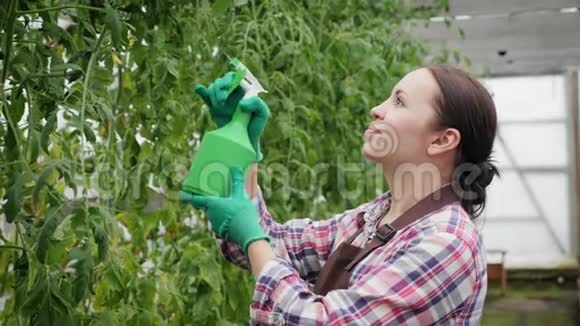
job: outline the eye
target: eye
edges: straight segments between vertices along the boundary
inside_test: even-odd
[[[402,99],[398,96],[396,96],[395,101],[395,105],[398,106],[402,106],[403,104]]]

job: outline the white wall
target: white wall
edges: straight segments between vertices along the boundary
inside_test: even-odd
[[[573,173],[574,159],[570,150],[573,143],[566,86],[567,79],[563,74],[550,76],[514,77],[484,79],[484,83],[493,94],[498,113],[499,131],[494,152],[502,177],[493,182],[488,189],[488,205],[479,223],[483,233],[486,249],[507,249],[506,264],[510,267],[551,267],[575,265],[576,245],[573,187]],[[498,256],[489,254],[487,259],[491,262],[498,260]]]

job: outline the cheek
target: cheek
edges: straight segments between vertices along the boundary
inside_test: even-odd
[[[417,133],[421,131],[421,124],[417,120],[417,118],[409,114],[401,114],[399,115],[393,115],[389,122],[400,136],[400,138],[404,138],[407,139],[412,138],[417,135]]]
[[[393,126],[396,132],[399,142],[399,150],[401,154],[411,155],[415,155],[426,152],[426,143],[427,127],[425,123],[419,119],[411,117],[410,118],[400,119],[396,121],[393,121]]]

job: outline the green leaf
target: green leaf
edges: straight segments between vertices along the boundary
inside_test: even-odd
[[[143,311],[142,313],[138,314],[134,320],[134,324],[136,325],[145,326],[152,326],[156,325],[153,314],[151,312],[147,311]]]
[[[16,175],[14,183],[10,187],[7,193],[6,197],[7,201],[4,207],[4,212],[9,223],[12,223],[20,212],[22,206],[22,202],[24,189],[24,175],[20,173]]]
[[[75,188],[75,184],[72,177],[69,164],[68,163],[60,160],[56,166],[61,176],[66,180],[67,184],[73,188]]]
[[[92,129],[91,125],[87,122],[83,123],[83,131],[86,138],[89,142],[94,143],[95,143],[96,139],[96,137]]]
[[[22,88],[18,88],[13,94],[12,104],[10,110],[10,117],[12,121],[12,123],[16,126],[21,119],[23,115],[25,107],[25,98],[22,92]]]
[[[177,68],[178,62],[177,60],[173,59],[169,59],[165,60],[165,66],[167,70],[170,74],[176,78],[179,78],[179,72]]]
[[[90,251],[89,244],[85,243],[80,246],[73,249],[69,255],[69,261],[75,261],[69,266],[75,270],[72,282],[72,291],[74,303],[78,303],[82,300],[90,286],[92,281],[92,276],[94,264]]]
[[[21,308],[21,313],[26,317],[32,316],[39,308],[44,302],[46,293],[48,290],[49,285],[47,281],[47,274],[45,268],[40,268],[37,272],[36,276],[35,281],[31,289],[26,293],[26,299]]]
[[[45,263],[47,259],[48,255],[48,251],[50,244],[50,239],[54,233],[56,229],[60,224],[62,220],[61,216],[59,216],[57,209],[51,209],[47,215],[45,222],[40,231],[38,237],[37,242],[36,255],[41,263]]]
[[[35,163],[39,155],[40,149],[40,133],[34,129],[29,129],[30,136],[29,138],[29,142],[27,146],[28,156],[28,160],[30,164],[31,164]]]
[[[118,322],[115,320],[114,315],[112,311],[102,311],[97,313],[94,322],[90,325],[93,326],[113,326],[118,325]]]
[[[53,111],[47,120],[46,124],[45,124],[41,133],[40,140],[40,144],[45,153],[49,154],[49,150],[48,150],[50,135],[56,128],[57,116],[56,111]]]
[[[137,299],[139,303],[139,306],[146,310],[152,309],[154,304],[154,299],[156,290],[154,280],[144,278],[139,280],[137,286]]]
[[[212,9],[215,14],[223,14],[228,8],[232,6],[233,2],[233,0],[218,0],[213,4]]]
[[[51,72],[56,73],[70,74],[76,71],[84,72],[83,68],[76,64],[68,63],[62,63],[60,64],[52,65]]]
[[[29,129],[40,129],[40,122],[44,115],[45,110],[54,110],[54,103],[51,98],[50,100],[46,99],[39,101],[38,105],[33,105],[29,108],[29,112],[28,121]]]
[[[17,142],[17,138],[19,134],[18,127],[15,131],[9,124],[8,129],[4,141],[4,150],[5,156],[8,161],[14,161],[19,160],[20,156],[20,149]]]
[[[56,264],[60,264],[64,261],[68,254],[69,248],[75,243],[72,240],[73,234],[67,234],[68,238],[64,239],[66,240],[52,239],[50,240],[49,245],[48,254],[46,262],[47,265]],[[56,233],[63,227],[62,223],[57,229],[53,237],[57,237]]]
[[[18,80],[24,81],[28,77],[31,72],[36,72],[38,69],[38,63],[35,59],[35,54],[32,50],[32,48],[26,47],[18,47],[11,65],[13,76]]]
[[[109,241],[106,230],[105,229],[101,224],[97,224],[94,228],[93,233],[94,239],[98,249],[98,261],[101,262],[106,258],[108,252],[109,246]]]
[[[41,316],[44,315],[43,322],[39,323],[40,325],[63,326],[71,326],[73,325],[70,308],[63,298],[56,293],[55,291],[51,291],[49,299],[46,303],[44,307],[40,307],[41,311]],[[45,313],[48,311],[48,314]]]
[[[47,183],[47,181],[54,169],[54,165],[50,164],[45,167],[40,175],[36,181],[32,193],[32,199],[35,204],[39,202],[39,196],[40,192],[42,189]]]
[[[16,288],[23,284],[27,280],[29,271],[29,264],[28,257],[26,253],[26,251],[22,251],[21,255],[17,258],[15,264],[14,263],[15,281],[15,288]]]
[[[50,285],[48,281],[48,272],[43,268],[38,270],[34,285],[27,293],[25,302],[20,310],[22,315],[29,318],[29,325],[67,326],[72,325],[72,321],[69,306],[62,298]]]
[[[107,104],[109,103],[100,103],[95,105],[95,109],[99,115],[100,120],[106,120],[108,124],[109,123],[112,123],[113,119],[113,115],[111,111],[111,109]]]
[[[111,33],[111,37],[113,45],[116,49],[120,49],[122,45],[122,24],[119,16],[116,10],[109,6],[105,8],[106,17],[105,18],[106,27],[107,26]]]

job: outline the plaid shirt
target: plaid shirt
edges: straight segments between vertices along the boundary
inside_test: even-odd
[[[340,243],[363,227],[363,233],[353,241],[353,245],[362,247],[373,232],[380,215],[390,204],[390,193],[386,193],[370,202],[326,220],[295,219],[283,224],[276,223],[267,210],[261,192],[254,199],[259,214],[260,224],[271,238],[271,243],[277,257],[266,264],[257,280],[250,310],[251,324],[260,325],[284,324],[291,325],[478,325],[482,315],[487,285],[485,253],[479,231],[457,201],[400,230],[389,243],[374,250],[353,269],[348,289],[331,291],[325,296],[316,295],[312,290],[322,266]],[[239,246],[234,243],[218,240],[222,251],[227,259],[241,267],[248,268],[248,261]]]

